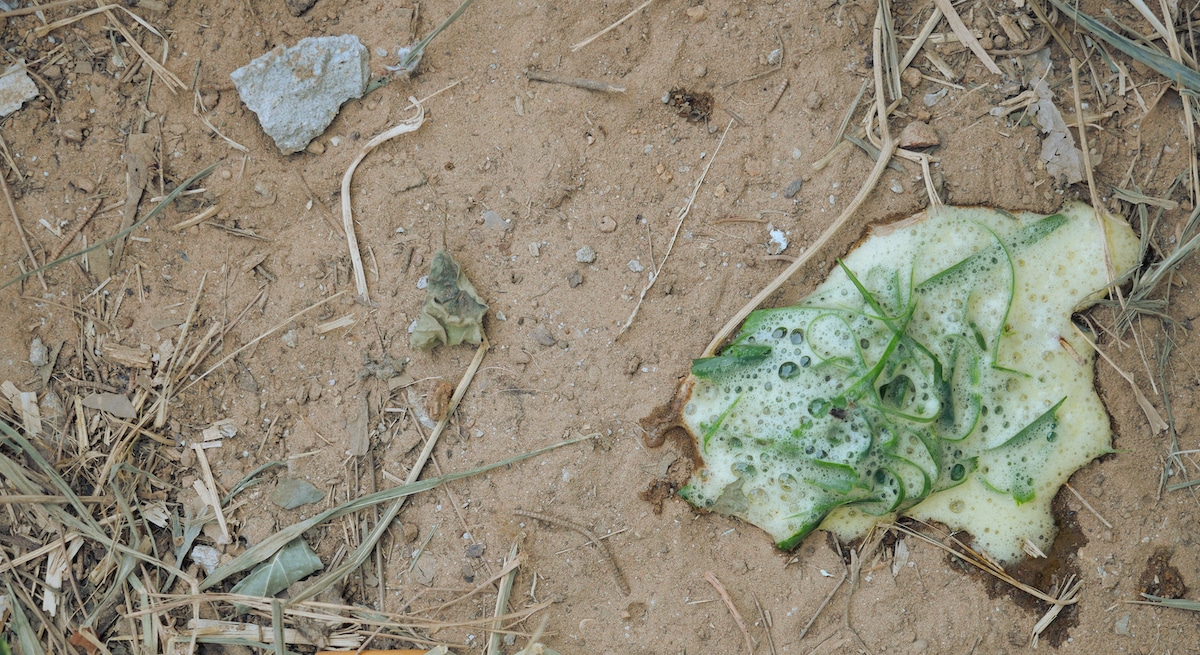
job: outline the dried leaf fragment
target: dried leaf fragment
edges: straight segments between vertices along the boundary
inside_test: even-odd
[[[483,317],[488,308],[450,253],[443,250],[436,253],[432,261],[424,303],[410,338],[410,344],[416,349],[428,351],[441,344],[453,346],[464,342],[477,345],[483,341]]]

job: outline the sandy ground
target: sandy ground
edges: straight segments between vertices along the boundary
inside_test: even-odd
[[[82,232],[90,244],[117,231],[126,190],[126,150],[139,132],[153,137],[144,214],[161,191],[216,162],[203,194],[182,199],[134,234],[117,269],[96,255],[0,291],[0,379],[68,401],[96,390],[135,391],[147,375],[102,355],[105,343],[153,352],[173,338],[200,288],[197,333],[245,313],[203,369],[318,300],[350,291],[261,341],[176,397],[161,435],[173,443],[195,440],[212,422],[230,418],[238,433],[207,453],[217,482],[226,491],[260,463],[283,460],[229,517],[238,542],[224,549],[228,557],[301,518],[406,477],[427,431],[414,418],[440,386],[457,384],[475,351],[467,345],[415,353],[407,343],[433,252],[451,250],[487,302],[490,349],[426,471],[462,471],[585,433],[599,438],[415,496],[382,542],[383,595],[374,562],[348,579],[344,601],[398,612],[428,609],[465,593],[497,571],[515,539],[523,555],[510,606],[551,605],[515,629],[529,632],[548,616],[546,644],[563,653],[732,653],[746,651],[743,636],[704,574],[715,573],[745,621],[758,653],[855,652],[1004,653],[1026,651],[1043,606],[968,570],[928,544],[907,538],[908,563],[893,570],[893,538],[868,555],[857,587],[843,586],[802,638],[801,632],[844,573],[842,553],[820,533],[784,554],[753,526],[697,511],[660,491],[686,467],[676,444],[647,450],[637,421],[671,398],[676,383],[723,322],[787,265],[770,257],[772,227],[787,233],[787,255],[800,254],[857,193],[872,163],[855,148],[814,171],[870,69],[872,6],[776,0],[659,1],[578,52],[569,47],[633,10],[635,3],[480,1],[433,44],[418,73],[349,103],[310,151],[282,156],[234,91],[228,73],[272,48],[309,36],[355,34],[371,49],[373,75],[395,62],[394,49],[429,31],[457,3],[396,1],[322,0],[298,18],[279,0],[174,0],[166,11],[134,9],[170,37],[168,68],[198,88],[213,126],[250,151],[244,155],[213,134],[193,112],[193,93],[123,69],[137,57],[93,15],[38,39],[36,16],[8,19],[1,34],[11,56],[25,58],[53,90],[5,120],[0,131],[21,175],[5,168],[19,218],[40,263],[62,243],[41,221],[68,231],[99,204],[103,209]],[[1044,590],[1078,575],[1083,594],[1042,637],[1040,647],[1080,653],[1199,653],[1195,614],[1129,604],[1157,578],[1195,586],[1200,570],[1196,497],[1189,491],[1164,492],[1161,481],[1171,435],[1152,432],[1122,377],[1101,362],[1096,382],[1112,418],[1116,452],[1078,472],[1071,484],[1112,527],[1064,491],[1057,502],[1063,536],[1049,560],[1024,565],[1020,574]],[[1013,92],[958,45],[937,48],[960,78],[954,86],[921,79],[892,125],[926,117],[940,138],[935,173],[948,202],[1047,212],[1088,193],[1086,185],[1063,186],[1040,167],[1038,129],[987,114]],[[1127,65],[1149,114],[1092,55],[1109,104],[1102,106],[1089,71],[1081,92],[1094,110],[1113,110],[1091,133],[1099,192],[1112,210],[1129,215],[1130,206],[1108,198],[1112,184],[1181,202],[1161,217],[1155,245],[1166,249],[1192,210],[1184,186],[1171,187],[1190,161],[1180,98],[1143,66]],[[1101,346],[1165,414],[1168,401],[1182,449],[1195,448],[1198,345],[1187,330],[1198,310],[1194,263],[1186,263],[1169,298],[1173,329],[1147,318],[1119,343],[1108,335]],[[922,207],[920,170],[889,171],[849,225],[769,302],[786,304],[806,294],[868,227],[911,214]],[[458,82],[428,101],[425,126],[372,152],[354,179],[356,226],[375,308],[356,303],[339,207],[340,177],[365,140],[408,116],[408,98],[425,96]],[[145,441],[129,455],[184,489],[167,493],[169,508],[184,502],[198,473],[190,456],[153,454],[173,448]],[[512,514],[518,508],[567,518],[603,536],[632,590],[623,595],[600,551],[577,532]],[[326,561],[373,523],[369,512],[361,523],[338,521],[310,531],[305,538]],[[286,511],[267,500],[282,477],[304,478],[329,494],[320,503]],[[46,446],[69,476],[109,453],[101,438],[85,453],[48,435]],[[672,88],[712,94],[712,111],[694,122],[662,102]],[[625,93],[603,93],[527,80],[526,68],[625,86]],[[0,279],[19,275],[23,250],[8,217],[0,225]],[[959,5],[969,23],[1001,35],[991,14],[1024,15],[1011,1]],[[490,617],[496,598],[491,589],[436,613],[443,621]],[[487,633],[475,626],[423,634],[460,652],[480,652]],[[62,349],[48,385],[28,361],[32,338]],[[928,2],[895,4],[897,33],[914,36],[929,14]],[[1056,46],[1050,80],[1068,117],[1072,94],[1066,55]],[[0,512],[0,535],[41,535],[21,509]],[[628,333],[616,338],[656,264],[662,272]],[[661,262],[698,176],[711,165],[668,260]],[[363,410],[371,445],[361,458],[346,454]],[[220,208],[208,223],[180,230],[171,227],[213,205]],[[1155,346],[1169,337],[1174,344],[1159,378]],[[411,392],[386,383],[395,368],[416,381]],[[319,334],[317,324],[345,316],[353,326]],[[1119,6],[1121,20],[1150,31],[1129,7]],[[27,551],[12,538],[0,542],[10,558]],[[155,54],[162,43],[142,30],[138,39]],[[921,56],[916,65],[931,78],[942,75]],[[930,108],[921,99],[942,89],[949,92]],[[586,246],[596,253],[590,264],[576,256]],[[88,547],[76,566],[101,556]],[[412,553],[429,539],[416,568]],[[107,637],[128,633],[119,621]]]

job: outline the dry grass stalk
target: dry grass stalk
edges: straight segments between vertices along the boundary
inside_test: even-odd
[[[214,510],[221,532],[221,536],[217,543],[225,544],[232,543],[232,540],[223,510],[220,496],[217,491],[217,487],[206,454],[204,445],[200,443],[193,443],[192,447],[195,452],[197,460],[200,465],[203,481],[199,479],[195,480],[194,485],[195,490],[205,504]]]
[[[563,76],[532,70],[526,70],[525,74],[528,80],[565,85],[583,89],[611,93],[626,93],[626,87],[614,85],[603,81],[596,81],[583,78],[575,78]]]
[[[744,638],[747,655],[754,655],[754,644],[749,634],[745,623],[725,588],[718,580],[713,572],[708,571],[704,574],[707,582],[714,587],[731,614]]]
[[[8,11],[0,12],[0,19],[4,19],[28,15],[55,9],[87,3],[90,0],[58,0],[56,1],[24,8],[13,9]]]
[[[1087,509],[1104,525],[1111,530],[1114,526],[1108,521],[1077,491],[1068,483],[1064,483],[1064,485],[1083,505]]]
[[[1000,565],[964,544],[951,534],[943,533],[927,524],[921,524],[937,535],[940,540],[897,523],[893,523],[885,526],[926,542],[996,578],[1044,602],[1054,605],[1070,605],[1079,602],[1078,585],[1074,588],[1074,593],[1055,596],[1041,591],[1017,580],[1007,573]],[[945,544],[942,540],[950,541],[954,546]]]
[[[1168,425],[1146,397],[1132,375],[1119,368],[1113,360],[1097,346],[1095,342],[1086,335],[1076,326],[1072,324],[1077,334],[1082,338],[1120,375],[1128,382],[1134,394],[1136,400],[1146,417],[1154,433],[1160,433],[1168,429]]]
[[[28,258],[37,275],[43,290],[48,290],[42,271],[44,267],[40,266],[30,246],[17,212],[12,194],[3,171],[0,171],[0,189],[5,197],[6,202],[14,223],[15,228]]]
[[[185,391],[238,355],[258,342],[285,327],[293,321],[335,299],[343,295],[346,291],[341,291],[325,298],[297,312],[256,337],[232,352],[194,379],[180,391]]]
[[[353,175],[358,166],[369,153],[381,144],[398,136],[415,131],[423,124],[425,112],[422,103],[460,83],[456,81],[440,89],[420,100],[410,97],[410,106],[417,109],[416,115],[377,135],[369,140],[351,163],[342,179],[341,186],[341,205],[343,221],[343,228],[352,263],[356,289],[360,300],[369,306],[371,305],[365,272],[354,228],[350,191]]]
[[[343,563],[329,571],[300,594],[293,598],[293,602],[312,598],[356,569],[362,564],[391,524],[407,500],[407,496],[402,496],[392,501],[381,515],[373,530],[363,538],[363,542]],[[450,399],[445,415],[435,426],[406,479],[406,486],[415,485],[431,456],[432,452],[440,437],[447,427],[462,398],[478,370],[490,345],[485,335],[483,340],[477,349],[473,359]]]
[[[598,538],[585,526],[570,520],[535,512],[518,509],[513,511],[514,515],[526,517],[573,530],[589,539],[603,555],[623,596],[630,595],[631,589],[616,559],[605,542]]]
[[[650,5],[655,0],[647,0],[620,19],[597,33],[569,47],[571,52],[576,52],[617,27]]]
[[[504,576],[498,591],[495,611],[496,621],[492,624],[486,651],[488,655],[500,655],[502,636],[500,632],[503,628],[503,623],[499,617],[507,613],[507,608],[516,574],[516,566]],[[513,543],[507,561],[515,561],[518,555],[518,543]]]
[[[949,0],[934,0],[935,5],[942,13],[960,41],[968,46],[990,72],[996,75],[1002,75],[1003,73],[965,24]]]
[[[712,155],[694,186],[692,192],[678,216],[677,224],[661,262],[655,266],[648,284],[642,289],[637,302],[630,315],[616,335],[617,341],[629,329],[639,312],[646,295],[660,277],[667,260],[670,256],[683,224],[694,205],[695,199],[713,163],[717,157],[728,133],[733,124],[733,119],[727,125]]]
[[[341,200],[343,220],[343,226],[352,263],[354,276],[358,297],[369,306],[371,302],[369,296],[365,272],[354,228],[350,193],[353,175],[358,166],[369,153],[384,142],[401,135],[415,131],[424,123],[425,108],[414,98],[409,99],[417,109],[417,114],[376,136],[369,140],[351,163],[342,179],[341,188]]]
[[[881,132],[880,155],[867,179],[851,202],[838,218],[834,220],[809,248],[728,320],[724,326],[718,331],[700,357],[711,357],[752,311],[756,309],[805,265],[812,260],[851,218],[876,186],[897,148],[887,124],[888,111],[884,94],[882,61],[883,20],[878,14],[873,32],[873,50],[876,115],[879,119],[879,127]]]
[[[843,568],[843,575],[829,592],[810,619],[801,630],[798,637],[798,641],[803,639],[817,619],[832,600],[834,596],[847,579],[847,572]]]

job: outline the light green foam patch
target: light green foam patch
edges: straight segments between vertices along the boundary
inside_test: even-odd
[[[766,530],[782,548],[791,548],[818,526],[847,539],[864,534],[875,523],[900,513],[971,532],[978,547],[1002,562],[1018,560],[1025,539],[1046,550],[1055,534],[1049,505],[1057,490],[1074,471],[1112,448],[1107,415],[1093,388],[1093,350],[1071,327],[1072,312],[1101,298],[1107,279],[1103,239],[1106,235],[1113,268],[1119,273],[1135,265],[1139,241],[1126,223],[1108,216],[1100,223],[1089,206],[1073,203],[1051,217],[978,208],[945,208],[934,216],[920,215],[876,231],[847,256],[820,287],[796,306],[753,312],[730,345],[715,357],[695,361],[684,389],[683,425],[693,436],[700,459],[681,495],[695,506],[744,519]]]

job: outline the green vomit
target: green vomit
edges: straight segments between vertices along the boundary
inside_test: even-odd
[[[1026,538],[1045,550],[1055,533],[1048,506],[1058,488],[1077,469],[1111,449],[1107,416],[1092,386],[1092,349],[1071,327],[1071,312],[1100,298],[1107,279],[1104,238],[1117,273],[1135,264],[1137,240],[1127,224],[1106,216],[1103,229],[1089,206],[1074,204],[1049,217],[984,209],[945,208],[935,216],[919,216],[877,231],[846,257],[818,289],[796,306],[755,311],[720,355],[694,361],[682,417],[701,459],[681,495],[697,507],[745,519],[767,531],[781,548],[791,548],[819,526],[850,539],[898,513],[936,520],[972,533],[978,546],[1000,561],[1017,560]]]

